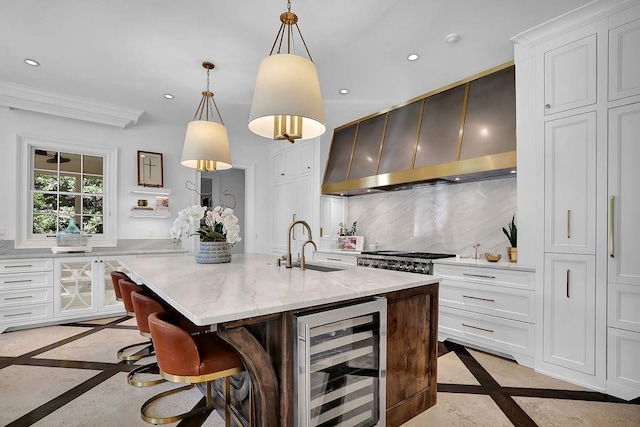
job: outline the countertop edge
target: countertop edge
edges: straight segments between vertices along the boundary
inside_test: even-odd
[[[482,268],[489,268],[516,271],[530,272],[535,273],[535,267],[522,265],[505,261],[491,262],[481,259],[475,259],[465,258],[459,259],[451,258],[433,259],[434,264],[477,267]]]

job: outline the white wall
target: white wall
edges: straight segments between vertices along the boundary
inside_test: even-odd
[[[168,231],[178,210],[197,201],[197,197],[185,188],[186,179],[196,182],[197,174],[194,170],[179,165],[186,126],[157,123],[151,118],[143,115],[139,123],[126,129],[25,111],[0,108],[0,199],[3,207],[0,211],[0,227],[5,229],[5,240],[15,240],[16,214],[16,187],[12,183],[16,182],[17,134],[27,134],[78,143],[118,148],[119,163],[118,168],[118,239],[169,239]],[[170,199],[171,219],[130,218],[130,209],[137,198],[129,192],[130,188],[137,185],[137,150],[142,150],[163,153],[165,187],[173,190]],[[267,142],[253,135],[246,127],[247,118],[244,114],[244,108],[238,108],[235,114],[225,115],[225,123],[228,129],[233,163],[256,164],[255,206],[268,206],[269,180],[269,167]],[[254,227],[258,236],[253,236],[255,252],[267,252],[270,245],[267,232],[262,237],[259,230],[268,230],[270,218],[257,215]],[[233,128],[228,124],[236,122]]]

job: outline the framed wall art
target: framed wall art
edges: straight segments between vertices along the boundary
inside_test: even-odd
[[[164,187],[163,178],[163,157],[162,153],[149,152],[140,150],[137,152],[138,162],[138,185],[148,187]]]

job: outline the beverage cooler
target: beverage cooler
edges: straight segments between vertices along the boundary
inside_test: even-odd
[[[387,298],[375,298],[369,301],[325,310],[295,314],[293,319],[294,343],[294,424],[300,426],[343,426],[348,427],[385,426],[386,396],[386,342]]]

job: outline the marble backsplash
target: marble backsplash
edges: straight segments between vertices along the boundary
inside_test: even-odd
[[[422,188],[350,197],[348,201],[348,226],[357,221],[357,234],[365,236],[365,251],[369,244],[378,242],[378,250],[403,250],[471,255],[474,251],[472,244],[480,243],[479,253],[489,252],[501,254],[507,260],[506,247],[510,245],[501,228],[508,224],[516,210],[516,177],[505,178],[465,183],[435,185]]]

